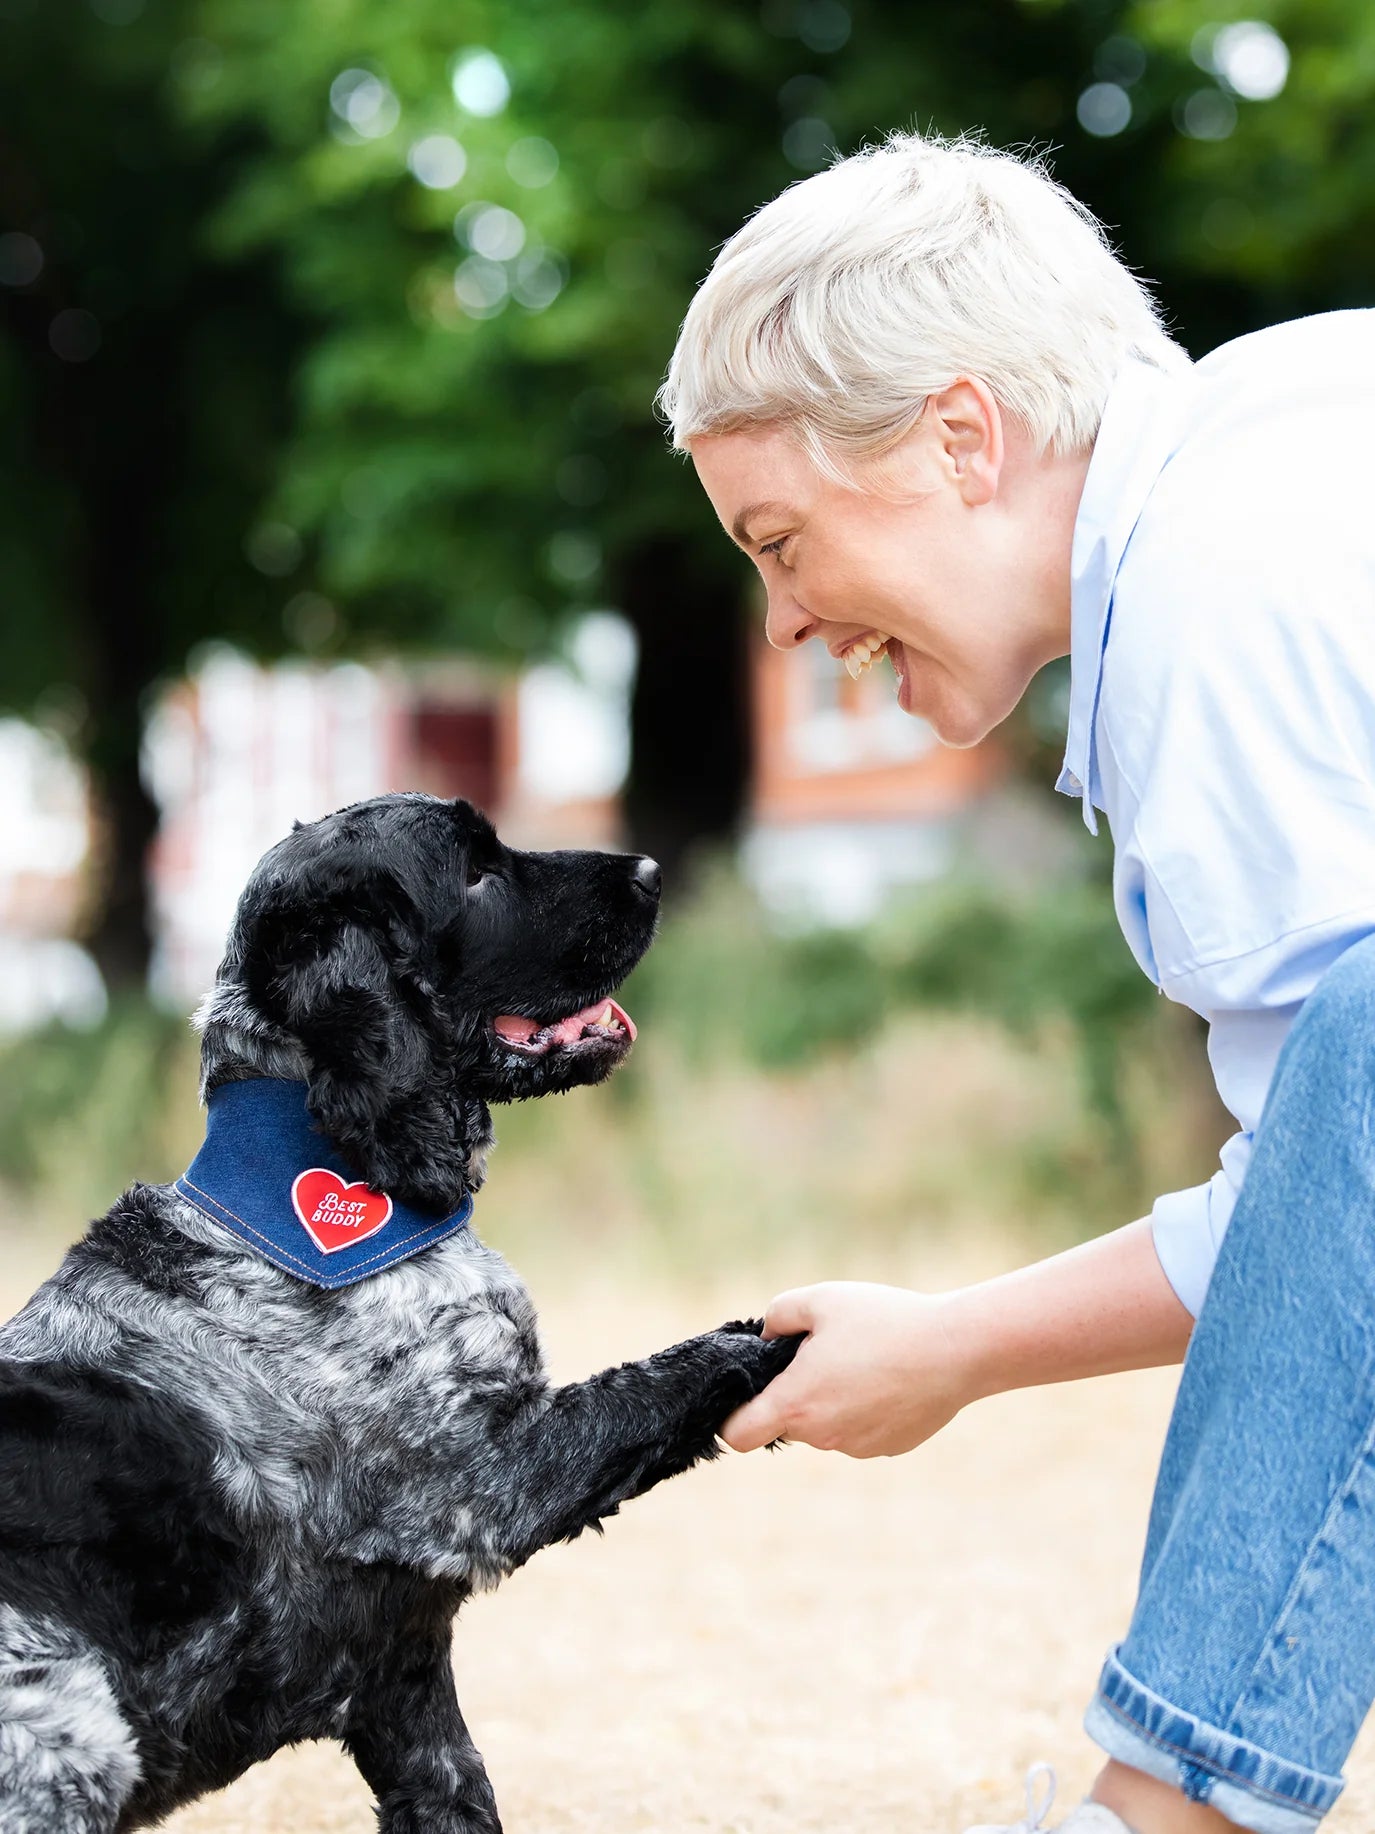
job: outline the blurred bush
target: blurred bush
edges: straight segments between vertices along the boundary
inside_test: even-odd
[[[643,1032],[630,1066],[608,1088],[500,1114],[498,1173],[483,1200],[485,1230],[518,1243],[582,1242],[588,1229],[677,1260],[715,1230],[724,1254],[748,1259],[771,1241],[828,1240],[841,1214],[849,1236],[876,1239],[983,1218],[1068,1234],[1100,1229],[1147,1205],[1155,1191],[1203,1176],[1220,1131],[1197,1022],[1158,997],[1127,954],[1104,887],[1080,883],[1017,899],[976,884],[945,884],[861,931],[780,935],[736,878],[719,871],[671,919],[622,996]],[[198,1144],[197,1043],[185,1021],[125,1000],[94,1033],[44,1031],[0,1052],[0,1177],[33,1217],[70,1234],[131,1180],[174,1177]]]
[[[146,1001],[126,996],[112,1005],[101,1026],[87,1032],[56,1026],[6,1042],[0,1052],[0,1184],[38,1199],[45,1210],[62,1211],[72,1222],[106,1208],[118,1191],[137,1178],[152,1180],[175,1176],[185,1166],[184,1145],[197,1139],[197,1045],[184,1018],[163,1013]]]
[[[951,881],[895,906],[873,928],[781,935],[737,880],[723,872],[668,928],[630,984],[630,998],[661,1021],[694,1059],[738,1051],[763,1068],[803,1065],[829,1049],[853,1047],[903,1009],[967,1012],[997,1020],[1025,1040],[1046,1023],[1067,1025],[1078,1045],[1084,1099],[1092,1111],[1118,1129],[1119,1144],[1129,1137],[1125,1075],[1127,1057],[1155,1016],[1159,998],[1126,949],[1106,890],[1094,881],[1049,885],[1019,896],[984,883]]]

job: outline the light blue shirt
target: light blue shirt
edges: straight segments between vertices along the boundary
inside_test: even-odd
[[[1082,798],[1085,823],[1097,833],[1095,808],[1107,814],[1115,849],[1114,896],[1118,919],[1138,963],[1163,992],[1207,1020],[1209,1057],[1219,1094],[1238,1126],[1210,1183],[1157,1199],[1153,1235],[1165,1275],[1196,1315],[1250,1159],[1252,1137],[1284,1038],[1304,998],[1341,952],[1375,930],[1375,311],[1348,311],[1284,324],[1225,345],[1189,370],[1170,376],[1134,359],[1117,378],[1105,409],[1076,521],[1072,555],[1071,701],[1067,750],[1057,789]]]

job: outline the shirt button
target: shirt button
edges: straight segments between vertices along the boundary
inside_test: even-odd
[[[1067,775],[1067,783],[1070,790],[1075,793],[1081,793],[1083,788],[1082,783],[1076,774],[1070,771]]]

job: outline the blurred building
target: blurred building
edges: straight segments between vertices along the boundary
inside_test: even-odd
[[[105,997],[100,978],[88,955],[68,939],[77,921],[83,885],[83,867],[92,844],[92,824],[84,777],[59,739],[20,720],[0,720],[0,792],[4,812],[0,824],[0,1033],[21,1031],[55,1016],[74,1024],[93,1023],[104,1013]]]
[[[294,823],[393,788],[465,796],[488,811],[511,843],[534,847],[623,845],[622,794],[629,761],[629,703],[635,665],[634,635],[620,617],[600,612],[580,621],[562,657],[512,672],[460,658],[414,666],[289,662],[263,668],[230,649],[216,649],[159,700],[145,733],[144,770],[162,818],[150,865],[155,933],[153,990],[171,1006],[194,1006],[212,980],[237,898],[252,864]],[[752,662],[753,758],[741,845],[741,869],[765,903],[785,922],[864,922],[892,893],[940,876],[982,836],[997,870],[1014,870],[1016,846],[1041,848],[1025,810],[998,822],[1009,793],[1007,761],[995,741],[962,752],[940,747],[927,724],[899,712],[886,662],[855,683],[819,644],[785,657],[760,642]],[[59,741],[19,721],[0,721],[0,1031],[18,1031],[51,1017],[89,1024],[104,1011],[104,992],[91,959],[68,938],[77,924],[93,834],[85,783]]]
[[[516,675],[460,659],[415,667],[287,663],[264,669],[229,649],[214,653],[163,698],[148,726],[144,770],[163,814],[151,866],[156,936],[152,983],[159,997],[177,1006],[193,1005],[211,982],[239,893],[255,860],[297,820],[308,821],[348,803],[398,788],[465,797],[489,811],[507,839],[519,845],[616,845],[620,837],[620,793],[628,760],[628,699],[634,664],[634,638],[621,619],[602,613],[584,619],[570,640],[566,662],[541,664]]]
[[[764,902],[783,918],[812,923],[854,923],[871,917],[890,894],[941,876],[977,834],[991,794],[1008,776],[1007,760],[994,740],[963,751],[942,747],[927,723],[903,713],[896,702],[892,669],[882,660],[856,682],[817,642],[787,656],[759,642],[753,661],[754,762],[742,856],[745,872]]]

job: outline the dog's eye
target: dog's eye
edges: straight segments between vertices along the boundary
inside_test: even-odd
[[[471,890],[480,885],[487,876],[487,869],[478,861],[470,858],[466,868],[465,881],[466,888]]]

